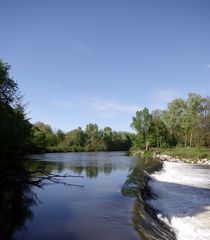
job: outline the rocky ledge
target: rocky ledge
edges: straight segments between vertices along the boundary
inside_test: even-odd
[[[158,158],[163,161],[174,162],[183,162],[193,164],[203,164],[210,165],[210,160],[206,158],[204,158],[196,160],[184,158],[180,159],[178,156],[174,157],[173,157],[169,155],[157,153],[154,152],[154,157]]]

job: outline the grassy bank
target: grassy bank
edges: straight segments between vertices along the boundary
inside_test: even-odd
[[[177,157],[182,160],[183,159],[190,159],[194,161],[197,161],[204,158],[210,160],[210,148],[185,148],[178,147],[174,148],[162,149],[160,151],[161,154],[165,154],[173,157]]]
[[[131,149],[130,147],[129,154],[129,155],[133,156],[137,156],[152,157],[154,155],[154,151],[156,150],[152,149],[148,150],[150,151],[145,151],[137,147],[132,147]]]
[[[154,152],[159,153],[162,155],[167,155],[184,161],[187,159],[192,161],[193,162],[198,162],[202,159],[206,159],[210,160],[210,148],[198,147],[200,148],[187,148],[179,147],[176,147],[172,148],[167,148],[157,149],[155,148],[151,149],[148,151],[147,152],[140,149],[134,148],[133,147],[130,151],[130,154],[134,156],[153,156],[154,154]]]

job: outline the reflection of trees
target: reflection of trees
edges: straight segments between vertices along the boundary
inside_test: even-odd
[[[36,199],[34,195],[31,190],[29,182],[30,182],[30,177],[27,173],[23,165],[21,163],[20,165],[16,165],[11,168],[10,166],[1,165],[0,170],[0,239],[4,239],[7,240],[11,239],[14,232],[21,229],[24,225],[26,220],[33,218],[33,214],[30,208],[32,205],[36,204]],[[24,181],[18,179],[17,176],[19,175],[24,176]]]
[[[86,172],[86,176],[90,178],[94,178],[92,177],[96,178],[98,175],[99,168],[96,166],[88,166],[85,168]]]
[[[56,163],[59,165],[57,165],[58,167],[57,169],[59,174],[61,172],[64,170],[64,164],[65,163],[61,162]]]
[[[150,173],[156,170],[158,170],[162,167],[162,163],[158,162],[158,161],[151,158],[143,158],[138,161],[136,165],[133,169],[131,173],[126,180],[121,190],[122,194],[129,197],[135,197],[135,200],[133,208],[133,215],[132,219],[133,227],[139,235],[141,239],[148,240],[166,240],[164,239],[171,240],[175,240],[175,234],[165,225],[158,219],[155,210],[150,207],[146,202],[147,198],[151,198],[151,193],[148,187],[147,188],[148,177],[145,173],[145,171]]]
[[[103,170],[106,175],[109,175],[112,171],[112,165],[110,164],[104,164],[104,169]]]
[[[142,158],[137,161],[135,166],[130,169],[131,171],[131,173],[126,180],[125,184],[130,184],[130,183],[139,185],[140,186],[144,186],[145,176],[145,171],[149,173],[160,170],[162,166],[162,162],[159,161],[150,157],[145,157],[147,158]]]
[[[142,158],[137,161],[135,166],[130,169],[131,173],[128,176],[122,188],[121,189],[121,193],[126,196],[135,197],[137,197],[139,194],[140,190],[144,189],[146,183],[145,172],[152,172],[152,171],[160,169],[162,165],[161,162],[159,162],[155,160],[152,158]]]
[[[81,163],[81,165],[79,166],[66,166],[67,169],[69,169],[75,173],[81,175],[84,170],[86,177],[91,178],[96,178],[98,175],[98,173],[103,173],[107,175],[111,174],[112,171],[116,169],[117,169],[117,167],[113,168],[112,164],[104,163],[103,165],[95,164],[95,163],[91,165],[91,163]]]
[[[73,172],[78,174],[81,175],[84,169],[84,167],[82,166],[70,166],[70,168],[69,166],[70,170],[74,171]]]
[[[24,228],[26,220],[32,220],[33,214],[31,207],[36,204],[38,200],[35,193],[33,193],[32,188],[35,186],[41,188],[46,184],[53,183],[59,183],[72,186],[76,186],[83,187],[79,185],[72,185],[65,182],[64,179],[66,177],[83,177],[81,176],[61,175],[57,174],[53,174],[52,171],[56,169],[59,173],[63,168],[63,164],[58,163],[46,162],[30,161],[26,162],[15,163],[11,162],[7,163],[1,162],[0,167],[0,239],[5,240],[10,240],[15,232]]]
[[[113,167],[112,164],[108,164],[108,163],[101,164],[101,162],[97,163],[97,162],[93,164],[87,161],[82,163],[80,161],[80,165],[68,164],[64,165],[66,164],[62,162],[57,162],[43,161],[45,162],[39,161],[29,162],[28,167],[31,172],[36,172],[38,174],[40,174],[40,172],[47,172],[49,173],[53,171],[58,171],[60,174],[63,170],[67,169],[71,170],[74,173],[81,176],[84,170],[86,177],[91,178],[96,178],[100,172],[104,173],[107,175],[111,173],[113,169],[116,170],[117,168],[117,166]],[[39,170],[38,173],[37,172],[37,168]]]
[[[133,215],[132,219],[133,227],[137,232],[141,238],[141,239],[154,240],[174,240],[176,239],[175,235],[169,227],[162,222],[157,218],[157,213],[146,204],[144,198],[143,200],[141,196],[138,196],[138,197],[135,201],[133,208]]]

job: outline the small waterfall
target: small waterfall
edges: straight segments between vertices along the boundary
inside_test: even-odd
[[[133,225],[140,237],[140,239],[147,240],[176,240],[176,236],[171,227],[162,221],[158,217],[158,211],[147,202],[156,197],[155,193],[150,189],[149,184],[151,180],[151,173],[160,171],[162,168],[162,163],[152,158],[141,158],[138,162],[136,166],[133,168],[131,173],[125,183],[122,189],[122,193],[130,197],[135,197],[135,203],[133,209],[133,217],[132,219]]]
[[[147,200],[147,204],[151,207],[156,210],[156,214],[157,218],[169,227],[173,229],[178,240],[210,240],[210,166],[206,165],[195,165],[180,163],[164,162],[163,168],[161,171],[153,173],[149,182],[147,183],[150,190],[154,195],[154,197]]]

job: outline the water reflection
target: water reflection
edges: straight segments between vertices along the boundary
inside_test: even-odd
[[[0,170],[0,239],[8,240],[12,238],[14,232],[23,228],[26,220],[33,220],[33,213],[30,208],[37,203],[36,197],[31,190],[31,185],[29,184],[31,177],[27,172],[24,164],[7,164],[1,163]]]
[[[64,168],[64,164],[61,162],[56,163],[52,162],[43,163],[45,162],[27,161],[23,160],[18,162],[5,161],[1,161],[0,168],[0,239],[5,240],[10,240],[16,231],[20,231],[24,228],[26,230],[25,224],[28,220],[32,221],[33,215],[32,207],[40,203],[38,197],[34,191],[34,187],[39,188],[44,188],[45,185],[54,184],[62,184],[70,186],[84,187],[81,185],[71,184],[67,184],[65,180],[66,175],[52,174],[55,169],[57,173],[63,172]]]
[[[106,175],[108,175],[112,173],[112,171],[117,170],[117,167],[113,168],[111,164],[105,164],[102,166],[96,165],[91,164],[86,166],[87,165],[82,166],[65,164],[61,162],[56,162],[58,163],[47,161],[32,161],[34,162],[30,163],[29,167],[33,166],[33,168],[36,167],[36,168],[42,170],[40,171],[55,172],[61,173],[65,171],[66,173],[69,170],[74,173],[78,175],[87,177],[88,178],[97,178],[97,177],[99,173],[103,173]]]
[[[150,158],[142,158],[137,162],[135,167],[132,169],[131,173],[126,180],[121,190],[121,193],[126,196],[136,198],[133,207],[133,215],[132,220],[133,226],[136,231],[139,235],[140,239],[147,240],[172,240],[176,239],[175,234],[171,230],[171,229],[158,219],[155,210],[150,207],[147,203],[147,200],[154,197],[151,192],[150,188],[147,187],[147,185],[149,178],[147,174],[156,171],[160,170],[162,167],[162,163],[156,159]]]
[[[39,200],[34,190],[34,187],[42,188],[50,183],[48,178],[45,179],[45,176],[54,173],[61,174],[64,172],[68,172],[69,170],[77,175],[84,176],[88,178],[96,178],[100,172],[108,176],[114,170],[118,169],[120,167],[106,162],[96,162],[89,159],[89,161],[83,162],[70,163],[66,163],[62,161],[44,161],[40,160],[20,161],[18,164],[10,161],[1,162],[0,169],[0,239],[8,240],[11,239],[15,232],[20,232],[21,230],[26,228],[25,223],[33,220],[33,214],[32,207],[39,204]],[[65,183],[65,179],[64,181],[60,183]],[[54,181],[52,183],[59,183]]]
[[[112,174],[110,173],[114,170],[116,170],[112,168],[112,165],[108,164],[104,164],[104,166],[94,166],[96,165],[90,166],[92,165],[88,166],[69,166],[68,169],[69,169],[75,173],[80,174],[78,175],[83,175],[81,174],[85,173],[85,176],[89,178],[95,178],[97,177],[99,173],[103,173],[107,175]]]
[[[33,159],[22,163],[18,165],[5,165],[1,164],[0,173],[0,238],[5,240],[16,239],[58,239],[58,235],[63,239],[139,239],[143,240],[158,239],[165,239],[158,236],[161,232],[167,235],[166,239],[174,239],[169,237],[171,233],[165,232],[164,226],[160,225],[154,213],[149,209],[145,203],[145,199],[150,195],[149,190],[145,189],[146,181],[144,171],[150,172],[161,167],[159,163],[150,158],[144,159],[137,159],[129,157],[119,153],[73,153],[69,154],[45,154],[33,156]],[[82,180],[61,178],[58,182],[56,178],[52,178],[53,174],[62,176],[66,174],[86,177]],[[69,193],[65,187],[56,184],[58,183],[70,185],[73,183],[77,184],[81,183],[85,185],[82,191],[72,187]],[[43,203],[41,205],[39,199],[41,194]],[[36,191],[40,188],[44,188],[44,191]],[[28,228],[28,233],[23,229]],[[98,229],[95,234],[94,229]]]
[[[126,152],[113,152],[103,153],[87,153],[55,154],[57,153],[50,154],[46,154],[34,155],[32,159],[33,164],[40,168],[44,168],[46,170],[52,171],[56,171],[60,173],[65,170],[65,172],[69,170],[79,175],[83,175],[88,178],[97,178],[99,173],[103,173],[106,175],[110,175],[113,171],[120,170],[127,170],[128,168],[132,168],[132,162],[127,162],[128,157]],[[122,157],[126,157],[126,161],[122,162]]]

